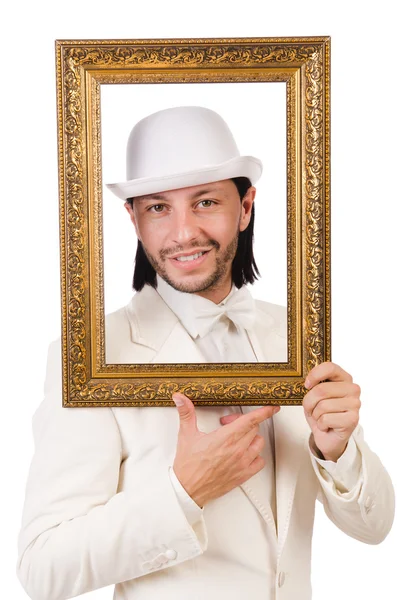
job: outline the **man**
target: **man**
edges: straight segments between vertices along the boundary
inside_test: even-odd
[[[66,410],[61,407],[59,344],[50,351],[45,399],[34,416],[35,452],[29,478],[19,549],[18,575],[32,600],[61,600],[116,583],[115,600],[171,599],[268,600],[275,597],[296,600],[310,599],[310,553],[315,501],[318,495],[330,519],[349,535],[368,543],[380,543],[390,530],[394,514],[394,492],[389,478],[377,456],[366,445],[358,422],[359,388],[348,373],[334,363],[324,363],[311,370],[305,382],[308,391],[301,407],[195,407],[186,395],[174,394],[178,413],[171,408],[110,408]],[[130,137],[127,155],[127,182],[111,187],[124,200],[139,240],[134,281],[137,292],[128,306],[107,317],[107,362],[258,362],[285,359],[285,310],[267,303],[254,303],[244,285],[254,280],[256,272],[252,249],[254,183],[261,174],[260,162],[252,157],[240,157],[231,133],[219,115],[201,107],[182,107],[154,113],[136,125]]]

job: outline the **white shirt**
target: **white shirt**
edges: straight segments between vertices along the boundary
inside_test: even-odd
[[[236,362],[253,363],[258,361],[247,330],[235,325],[228,317],[224,316],[202,337],[198,334],[197,320],[201,312],[211,307],[212,301],[192,293],[178,292],[157,275],[157,291],[169,307],[179,319],[201,352],[208,362],[223,363]],[[344,453],[337,462],[322,460],[316,456],[315,447],[311,437],[310,449],[315,459],[320,466],[323,477],[331,486],[335,486],[340,492],[347,493],[355,487],[360,476],[361,460],[354,441],[350,440]],[[259,434],[265,439],[265,445],[261,453],[266,463],[266,467],[261,471],[261,475],[265,480],[268,495],[267,499],[271,507],[275,523],[277,523],[276,488],[275,475],[275,452],[273,419],[269,418],[259,425]],[[179,501],[188,521],[192,525],[198,521],[202,515],[203,511],[186,492],[176,476],[172,468],[170,468],[170,478]],[[257,406],[232,406],[224,408],[224,415],[234,412],[246,413],[255,410]],[[237,288],[233,285],[229,295],[217,306],[226,306],[228,301],[237,293]]]
[[[196,344],[202,355],[206,358],[208,362],[221,363],[246,362],[258,362],[246,330],[236,326],[228,317],[224,316],[218,321],[204,337],[200,336],[199,331],[198,316],[214,306],[213,302],[196,294],[179,292],[173,288],[157,275],[158,286],[157,291],[169,307],[179,319]],[[233,285],[231,290],[227,297],[216,306],[226,306],[229,300],[238,292],[237,288]]]

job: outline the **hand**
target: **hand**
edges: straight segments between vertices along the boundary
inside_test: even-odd
[[[220,497],[244,482],[261,470],[265,464],[264,459],[259,455],[264,445],[264,439],[258,435],[259,423],[272,416],[278,411],[279,407],[265,406],[242,416],[236,421],[207,434],[198,430],[194,404],[186,396],[180,393],[175,393],[173,399],[177,406],[180,419],[180,425],[176,455],[173,467],[176,476],[190,497],[201,507],[210,500]]]
[[[331,460],[336,462],[346,449],[349,439],[359,420],[360,398],[360,387],[352,381],[352,377],[339,366],[331,362],[325,362],[314,367],[309,373],[305,381],[305,387],[310,390],[303,399],[303,407],[307,421],[312,431],[315,444],[326,460]]]

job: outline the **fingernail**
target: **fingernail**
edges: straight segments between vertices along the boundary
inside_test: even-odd
[[[176,393],[172,395],[172,398],[176,406],[182,406],[184,403],[183,397],[179,394]]]
[[[281,408],[280,406],[275,406],[273,412],[273,414],[275,414],[279,412]]]
[[[306,378],[304,385],[305,385],[306,389],[310,389],[312,385],[311,381],[309,380],[311,379]]]

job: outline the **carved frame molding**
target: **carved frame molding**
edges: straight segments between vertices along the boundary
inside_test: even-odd
[[[58,119],[62,321],[63,403],[67,407],[90,406],[156,406],[173,405],[171,394],[177,390],[186,393],[197,405],[265,404],[300,404],[305,392],[303,383],[307,373],[313,366],[330,358],[330,39],[326,37],[305,38],[203,39],[169,40],[84,40],[56,42]],[[288,244],[287,253],[288,277],[288,363],[244,364],[110,365],[105,363],[103,279],[101,142],[100,85],[107,83],[155,83],[251,82],[256,81],[284,81],[287,85],[287,179]]]

